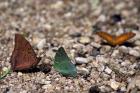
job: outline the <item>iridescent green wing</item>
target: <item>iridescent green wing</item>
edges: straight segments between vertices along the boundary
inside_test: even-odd
[[[54,68],[60,73],[65,76],[69,76],[76,77],[77,73],[77,71],[75,65],[73,64],[68,56],[65,51],[63,47],[60,47],[57,52],[55,56],[54,63]]]

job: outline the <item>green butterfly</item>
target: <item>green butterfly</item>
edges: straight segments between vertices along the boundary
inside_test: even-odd
[[[54,66],[53,64],[55,70],[56,70],[60,73],[65,76],[69,76],[76,77],[77,73],[77,71],[75,65],[73,64],[68,56],[65,51],[63,47],[60,47],[57,52],[55,56],[54,62]]]

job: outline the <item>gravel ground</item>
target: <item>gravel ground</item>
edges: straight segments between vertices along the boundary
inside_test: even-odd
[[[2,80],[0,80],[0,93],[89,93],[140,93],[140,34],[139,30],[140,22],[140,9],[139,0],[100,0],[99,4],[96,7],[92,2],[92,0],[0,0],[0,67],[10,67],[10,62],[9,64],[10,57],[14,48],[14,37],[15,33],[19,33],[23,34],[33,47],[38,56],[42,58],[39,64],[53,64],[53,59],[57,49],[61,46],[63,46],[67,52],[70,58],[77,64],[76,67],[78,71],[78,77],[74,78],[70,77],[64,77],[52,68],[50,72],[46,73],[41,72],[27,73],[17,72],[13,72],[6,77]],[[96,31],[104,31],[109,33],[113,35],[119,35],[125,32],[132,31],[137,35],[126,43],[118,46],[111,46],[108,44],[104,43],[105,41],[95,34]]]

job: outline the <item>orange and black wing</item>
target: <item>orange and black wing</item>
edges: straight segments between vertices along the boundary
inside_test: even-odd
[[[125,42],[135,36],[135,33],[131,32],[126,32],[128,33],[125,33],[115,38],[115,45],[119,45]]]
[[[98,35],[108,42],[109,44],[114,45],[115,42],[113,37],[109,34],[105,32],[97,32],[97,36]]]

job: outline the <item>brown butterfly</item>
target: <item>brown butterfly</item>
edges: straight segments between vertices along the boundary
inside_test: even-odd
[[[34,67],[39,63],[39,59],[37,58],[35,53],[29,42],[21,35],[19,34],[15,34],[15,46],[13,51],[12,54],[10,61],[11,65],[13,71],[26,70],[30,69],[30,68]]]
[[[110,44],[114,46],[119,45],[130,39],[136,35],[136,34],[132,32],[128,32],[123,34],[119,36],[113,36],[105,32],[97,32],[98,35],[104,39]]]

